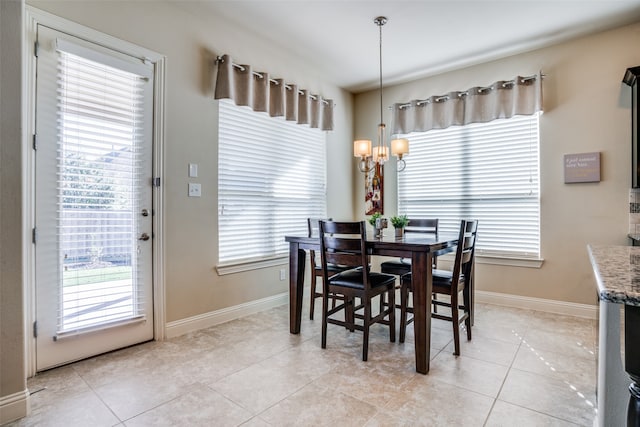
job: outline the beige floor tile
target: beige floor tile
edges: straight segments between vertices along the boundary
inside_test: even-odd
[[[529,320],[531,329],[545,330],[552,332],[570,334],[577,334],[596,337],[597,329],[597,320],[565,315],[535,311]]]
[[[286,426],[362,426],[370,419],[375,412],[375,406],[368,404],[341,392],[320,387],[314,384],[310,384],[279,403],[260,414],[260,418],[273,425]]]
[[[597,350],[595,340],[590,333],[583,334],[579,332],[572,333],[568,332],[554,332],[538,329],[530,329],[527,333],[523,341],[523,345],[539,350],[548,350],[563,354],[572,357],[586,357],[595,358]]]
[[[585,388],[560,378],[552,378],[515,369],[511,369],[497,399],[581,425],[592,425],[595,414],[595,396],[594,387]]]
[[[92,391],[87,384],[74,370],[72,366],[65,366],[40,373],[28,380],[27,385],[28,389],[31,394],[30,399],[30,405],[32,412],[44,405],[52,404],[58,400],[65,400],[69,399],[74,395]]]
[[[387,413],[393,417],[405,420],[416,426],[464,426],[469,427],[482,426],[488,415],[494,399],[483,395],[441,382],[428,376],[421,375],[416,377],[403,387],[402,391],[395,396],[381,409],[382,413]],[[459,404],[464,401],[464,405]]]
[[[403,349],[396,347],[383,358],[371,359],[366,362],[359,360],[353,360],[349,363],[343,364],[317,379],[314,384],[319,387],[344,393],[371,404],[381,405],[403,389],[404,385],[414,377],[421,374],[416,374],[414,359],[406,354]]]
[[[363,427],[412,427],[417,424],[413,421],[409,421],[394,417],[384,412],[379,410]]]
[[[584,357],[576,356],[568,357],[563,354],[548,350],[535,349],[523,343],[516,356],[513,364],[513,368],[554,378],[559,378],[574,383],[592,385],[596,383],[597,373],[597,361],[592,357]]]
[[[542,426],[549,427],[574,427],[577,425],[572,423],[521,407],[498,400],[495,403],[485,427],[513,427],[516,419],[518,427],[538,427]]]
[[[118,424],[121,422],[98,397],[90,391],[69,395],[68,399],[58,398],[50,402],[41,403],[38,408],[33,410],[29,416],[18,421],[10,424],[6,427],[28,427],[32,426],[45,427],[84,427],[88,426],[97,427],[110,427]]]
[[[439,381],[495,398],[498,394],[508,372],[508,367],[463,356],[455,356],[446,352],[441,352],[432,362],[428,376]]]
[[[460,352],[463,356],[485,361],[509,367],[512,364],[520,344],[515,344],[484,337],[474,338],[470,341],[467,340],[464,331],[461,331],[460,344]],[[452,354],[454,350],[454,344],[452,340],[445,348],[444,352]]]
[[[471,425],[507,425],[515,419],[519,425],[591,425],[595,398],[595,321],[477,303],[473,340],[468,343],[462,333],[462,357],[452,356],[452,323],[435,319],[432,323],[430,374],[422,375],[415,372],[413,325],[408,327],[406,343],[390,343],[388,327],[377,325],[372,326],[368,362],[362,362],[362,331],[351,333],[335,325],[330,326],[327,349],[320,349],[321,315],[318,307],[315,321],[308,320],[308,297],[306,293],[300,335],[289,334],[289,309],[286,305],[161,342],[145,343],[45,372],[27,381],[30,391],[39,391],[31,396],[32,415],[10,426],[53,425],[78,426],[163,425],[242,425],[252,427],[275,425],[344,425],[344,419],[357,426]],[[455,404],[455,399],[465,401],[466,407]]]
[[[271,425],[257,416],[255,416],[249,420],[241,425],[243,427],[270,427]]]
[[[126,420],[183,395],[189,392],[193,384],[190,378],[185,378],[175,373],[169,366],[165,366],[163,370],[154,371],[150,370],[143,370],[126,377],[120,377],[117,382],[112,382],[94,389],[95,392],[106,405],[122,420]]]
[[[306,385],[312,381],[312,376],[304,371],[300,371],[284,366],[276,366],[267,360],[244,369],[208,385],[231,400],[254,414],[258,414]]]
[[[224,397],[210,388],[201,384],[195,384],[186,394],[148,411],[124,422],[127,427],[166,426],[209,426],[213,425],[220,426],[237,426],[252,418],[252,414]]]

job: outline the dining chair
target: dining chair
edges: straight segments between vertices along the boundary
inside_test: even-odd
[[[319,224],[323,278],[322,338],[321,347],[326,349],[327,329],[329,323],[345,327],[351,331],[358,330],[363,331],[363,347],[362,360],[366,361],[368,357],[369,330],[372,324],[379,323],[389,326],[390,341],[395,343],[395,276],[370,271],[369,258],[366,248],[366,231],[365,222],[346,222],[320,221]],[[390,304],[376,315],[372,314],[372,298],[388,294]],[[329,268],[331,264],[347,266],[349,270],[333,274]],[[329,310],[329,296],[343,297],[339,305]],[[330,316],[344,310],[344,321]],[[355,308],[355,298],[360,298],[360,306]],[[355,314],[360,307],[364,310],[364,314]],[[362,320],[362,324],[356,323],[356,319]]]
[[[323,293],[317,290],[317,278],[322,278],[323,274],[323,270],[319,256],[314,249],[309,251],[310,261],[311,278],[310,293],[310,320],[314,320],[315,302],[316,298],[322,297]],[[320,219],[314,218],[307,218],[308,230],[308,237],[319,237],[319,223]],[[331,264],[327,267],[332,275],[345,270],[349,269],[349,267]],[[332,306],[335,307],[336,302],[334,297],[332,300]],[[332,220],[332,218],[328,218],[328,222]]]
[[[449,295],[449,302],[441,300],[433,301],[434,305],[449,307],[451,311],[451,316],[440,313],[432,312],[431,317],[451,321],[453,326],[454,344],[454,355],[460,355],[460,341],[459,334],[460,326],[464,321],[468,340],[472,340],[471,325],[472,308],[471,299],[471,288],[472,273],[478,224],[478,220],[461,220],[459,235],[452,271],[435,269],[432,278],[432,290],[434,294],[440,294]],[[406,273],[401,278],[400,342],[404,342],[406,331],[406,326],[414,319],[407,319],[409,313],[413,313],[408,304],[408,297],[411,290],[411,273]],[[460,304],[459,297],[461,291],[463,295],[462,304]]]

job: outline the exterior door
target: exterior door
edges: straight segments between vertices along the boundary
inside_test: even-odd
[[[152,193],[153,65],[39,24],[36,85],[35,192],[35,227],[34,231],[36,296],[36,370],[42,370],[133,344],[153,339],[152,214]]]

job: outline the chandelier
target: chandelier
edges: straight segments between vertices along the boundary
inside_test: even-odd
[[[389,160],[389,150],[393,155],[398,157],[397,164],[397,171],[403,171],[406,166],[403,156],[409,153],[409,141],[403,138],[390,140],[390,150],[385,138],[386,126],[383,121],[383,102],[382,93],[383,89],[382,80],[382,26],[386,24],[388,20],[385,16],[381,16],[374,19],[374,23],[379,26],[379,84],[380,106],[380,122],[378,126],[378,132],[377,145],[372,149],[372,140],[358,140],[354,141],[354,157],[360,157],[358,167],[360,171],[366,173],[370,171],[375,167],[376,163],[382,165]]]

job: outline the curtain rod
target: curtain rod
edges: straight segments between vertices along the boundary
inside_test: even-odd
[[[232,62],[231,65],[236,68],[242,71],[246,70],[244,66],[237,64]],[[258,78],[263,79],[264,75],[256,71],[252,71],[252,74]],[[224,59],[219,55],[216,59],[216,63],[224,62]],[[269,82],[279,86],[279,81],[273,79],[269,79]],[[318,100],[318,96],[310,94],[309,97],[314,100]],[[287,90],[291,90],[293,88],[285,83],[284,86]],[[329,103],[325,100],[321,98],[321,102],[329,106]],[[304,95],[304,91],[298,90],[298,95]]]
[[[534,82],[537,78],[537,75],[531,75],[533,76],[522,77],[520,80],[521,83],[526,83],[533,80]],[[450,95],[443,95],[445,96],[435,97],[434,100],[437,103],[446,101],[450,99]],[[420,100],[416,100],[416,106],[420,106],[424,104],[428,104],[432,102],[431,99],[424,99]],[[514,80],[506,81],[502,83],[502,87],[504,88],[512,86],[516,83],[514,78]],[[486,87],[480,87],[478,90],[479,94],[485,91],[493,90],[493,86],[488,86]],[[402,104],[396,107],[402,109],[411,107],[412,103],[405,103],[407,104]],[[469,95],[469,91],[465,91],[457,94],[458,97],[461,98]],[[540,72],[540,77],[542,78],[546,77],[546,74]],[[390,105],[389,109],[393,109],[395,107]]]

